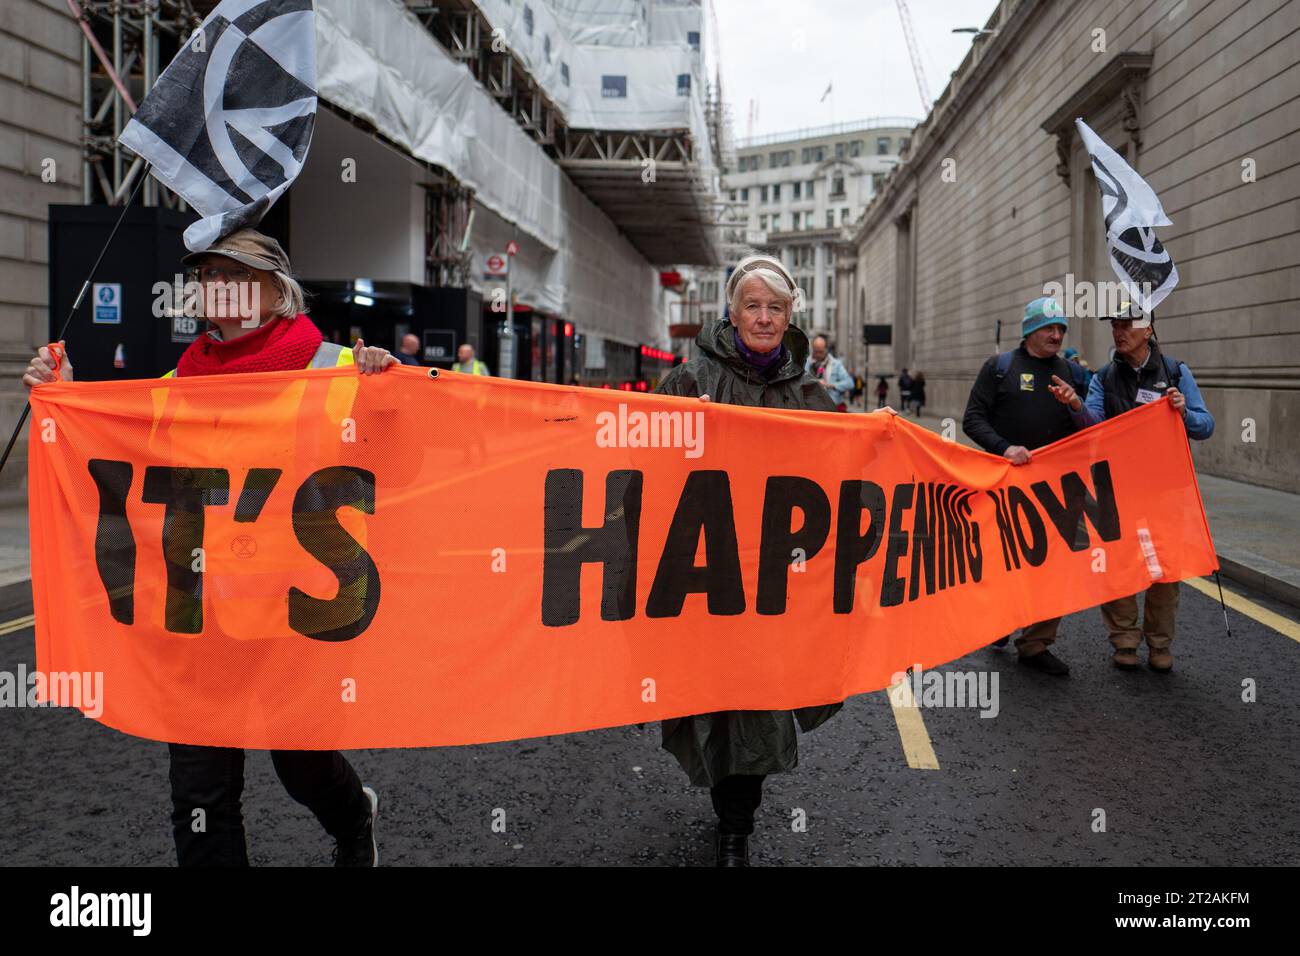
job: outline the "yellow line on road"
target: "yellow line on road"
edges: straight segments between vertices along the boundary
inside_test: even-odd
[[[1223,592],[1224,602],[1230,608],[1280,633],[1300,644],[1300,624],[1224,588]],[[1212,581],[1202,578],[1188,578],[1186,583],[1215,600],[1219,599],[1218,587]]]
[[[16,619],[0,624],[0,637],[29,627],[34,625],[35,618],[33,614],[25,617]]]
[[[923,721],[920,710],[915,701],[909,681],[905,679],[890,687],[887,692],[908,765],[914,769],[939,770],[939,764]]]

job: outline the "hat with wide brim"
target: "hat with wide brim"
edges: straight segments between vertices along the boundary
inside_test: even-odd
[[[278,241],[253,229],[240,229],[218,240],[205,250],[188,254],[181,261],[186,266],[197,265],[204,257],[212,255],[224,256],[251,268],[266,271],[290,273],[289,259]]]

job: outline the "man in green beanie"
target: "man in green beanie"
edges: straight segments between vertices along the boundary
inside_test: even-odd
[[[1043,447],[1087,426],[1089,420],[1078,392],[1086,392],[1082,368],[1059,355],[1069,323],[1057,300],[1044,296],[1033,300],[1025,307],[1020,347],[986,360],[971,390],[963,421],[964,432],[987,452],[1004,457],[1017,467],[1032,460],[1032,449]],[[1024,626],[1015,642],[1020,663],[1053,676],[1068,676],[1069,667],[1048,650],[1055,641],[1060,617]],[[994,644],[1004,646],[1009,637],[1002,637]]]

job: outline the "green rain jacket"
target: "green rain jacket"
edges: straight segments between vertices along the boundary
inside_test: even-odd
[[[838,703],[789,711],[733,711],[709,713],[669,720],[662,722],[662,746],[674,755],[694,786],[713,786],[725,776],[737,774],[767,774],[791,770],[798,765],[798,751],[795,720],[806,733],[823,723],[843,706]],[[838,410],[819,382],[804,370],[810,346],[804,333],[791,324],[782,340],[788,353],[779,370],[770,378],[765,378],[747,363],[736,347],[734,326],[725,318],[703,328],[696,339],[698,355],[671,370],[656,389],[656,393],[692,397],[707,395],[715,402],[758,407],[826,411]]]

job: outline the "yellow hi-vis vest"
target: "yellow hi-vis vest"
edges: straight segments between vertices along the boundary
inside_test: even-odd
[[[355,361],[352,350],[341,345],[327,342],[322,342],[306,368],[310,369],[339,367],[353,365]],[[173,369],[161,377],[175,377],[177,370]]]

